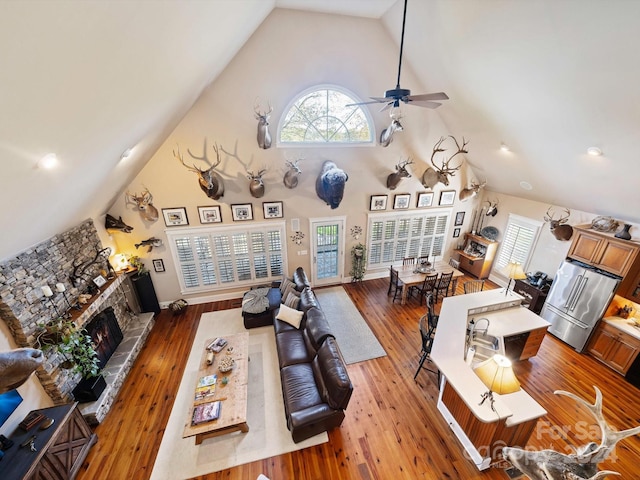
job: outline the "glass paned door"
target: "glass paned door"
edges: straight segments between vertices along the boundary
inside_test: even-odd
[[[330,219],[310,219],[313,240],[312,245],[312,276],[314,285],[321,285],[335,283],[341,283],[343,275],[344,253],[344,240],[343,236],[344,224],[344,218],[334,218]]]

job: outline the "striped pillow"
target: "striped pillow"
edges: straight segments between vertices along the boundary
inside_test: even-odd
[[[285,305],[294,309],[297,309],[300,301],[300,297],[296,296],[293,292],[289,292],[286,298],[284,303]]]

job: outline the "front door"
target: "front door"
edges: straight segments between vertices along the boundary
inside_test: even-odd
[[[334,217],[330,218],[322,218],[310,219],[310,229],[312,237],[312,260],[311,265],[313,286],[318,286],[342,282],[343,275],[344,255],[344,241],[343,234],[345,219],[344,217]]]

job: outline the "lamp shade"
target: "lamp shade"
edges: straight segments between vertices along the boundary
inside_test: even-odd
[[[117,254],[112,257],[112,265],[113,263],[114,270],[119,271],[127,269],[129,265],[129,263],[125,254]]]
[[[526,275],[522,268],[521,264],[514,261],[510,261],[506,266],[502,268],[501,273],[510,279],[520,280],[526,278]]]
[[[497,354],[492,357],[480,363],[474,370],[483,383],[493,392],[499,394],[506,394],[513,393],[520,390],[520,384],[513,371],[511,362],[507,357]]]

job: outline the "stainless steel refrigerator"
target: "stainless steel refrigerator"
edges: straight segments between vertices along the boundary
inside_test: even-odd
[[[583,350],[593,330],[608,306],[621,279],[584,264],[568,259],[561,264],[556,274],[540,316],[552,324],[547,331],[573,347],[579,352]]]

